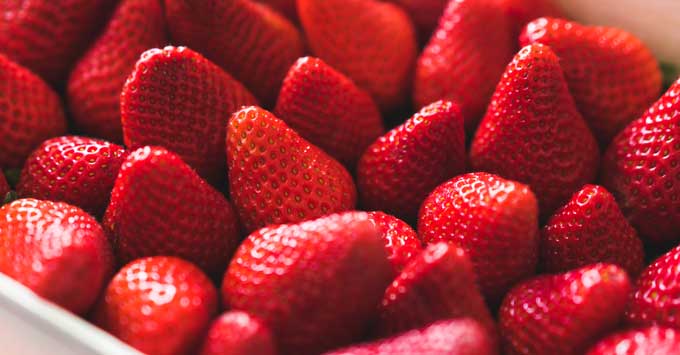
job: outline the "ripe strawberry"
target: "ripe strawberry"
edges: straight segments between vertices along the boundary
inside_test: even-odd
[[[386,247],[388,258],[396,275],[398,275],[411,259],[421,253],[422,247],[422,243],[413,228],[403,221],[393,216],[378,211],[368,213],[369,218],[380,232]]]
[[[273,338],[271,332],[261,321],[245,312],[239,311],[231,311],[225,313],[213,322],[205,339],[200,355],[276,355],[276,350]]]
[[[66,121],[59,96],[40,78],[25,68],[11,61],[6,57],[0,54],[0,109],[0,149],[0,168],[16,168],[21,167],[24,161],[34,148],[46,139],[66,133]],[[0,38],[3,31],[0,27]],[[4,6],[4,1],[0,6]]]
[[[113,270],[113,256],[104,232],[95,219],[79,208],[60,202],[55,202],[32,199],[19,199],[0,208],[0,272],[15,279],[46,299],[78,314],[85,314],[95,302],[100,291]]]
[[[0,171],[0,205],[2,205],[3,204],[7,194],[10,192],[11,188],[8,183],[2,171]]]
[[[542,264],[549,273],[563,272],[599,262],[613,263],[623,268],[632,276],[637,276],[644,267],[644,253],[642,243],[636,232],[622,214],[613,196],[601,186],[587,185],[582,189],[574,194],[569,202],[554,214],[543,228],[542,233],[541,248]]]
[[[179,258],[158,256],[138,259],[123,267],[110,282],[97,307],[94,318],[95,324],[137,349],[147,354],[160,355],[179,355],[192,353],[207,330],[211,319],[217,308],[217,291],[209,279],[197,267]]]
[[[425,40],[429,39],[438,24],[439,19],[440,19],[449,0],[391,0],[400,5],[411,17],[419,33],[419,38]]]
[[[555,275],[544,275],[521,283],[506,295],[499,313],[499,325],[507,354],[582,354],[597,339],[608,332],[615,329],[624,314],[627,296],[630,289],[630,282],[624,270],[611,264],[597,264]]]
[[[230,194],[243,223],[247,231],[253,231],[265,225],[303,221],[329,214],[353,209],[356,202],[356,189],[350,175],[340,164],[318,148],[302,138],[291,128],[267,111],[255,106],[245,108],[235,113],[229,121],[227,131],[227,160],[229,171]]]
[[[163,9],[159,0],[122,0],[118,6],[103,33],[79,61],[70,75],[68,86],[69,107],[76,125],[85,133],[116,142],[122,142],[123,138],[120,115],[120,91],[139,57],[145,50],[163,45],[167,42]]]
[[[369,209],[382,210],[409,221],[415,221],[422,202],[435,187],[456,175],[465,171],[466,158],[464,120],[457,105],[447,101],[439,101],[425,107],[404,123],[381,137],[368,148],[361,158],[357,170],[357,183],[360,193],[362,206]]]
[[[441,99],[448,99],[460,104],[468,132],[473,131],[488,104],[494,88],[508,62],[512,57],[513,45],[508,20],[499,7],[494,5],[492,0],[451,0],[446,8],[432,37],[418,59],[416,67],[413,95],[414,105],[419,108]]]
[[[21,173],[20,179],[17,186],[17,191],[20,196],[56,201],[63,201],[79,207],[96,216],[101,216],[106,208],[119,169],[127,154],[123,147],[104,141],[91,138],[72,136],[65,136],[46,140],[28,158]]]
[[[536,198],[528,186],[487,173],[472,173],[459,176],[437,187],[424,202],[421,208],[418,223],[418,232],[425,243],[433,243],[444,241],[458,244],[467,252],[474,266],[480,288],[487,301],[493,304],[498,301],[512,285],[525,278],[534,274],[538,257],[538,208]]]
[[[248,0],[218,0],[197,2],[193,0],[165,0],[166,14],[172,39],[201,53],[245,84],[265,105],[273,105],[286,73],[295,60],[304,54],[304,45],[301,34],[288,20],[269,8]]]
[[[354,168],[364,150],[378,137],[384,132],[380,112],[368,94],[354,85],[351,80],[318,58],[305,57],[299,59],[289,71],[278,98],[275,113],[303,137],[343,163],[350,169]]]
[[[424,355],[494,355],[498,353],[492,336],[488,334],[483,326],[474,320],[466,318],[461,318],[437,322],[420,329],[409,331],[393,337],[369,343],[356,345],[330,352],[325,355],[409,355],[413,354]]]
[[[210,182],[218,183],[224,180],[225,162],[224,142],[226,122],[231,114],[243,105],[255,104],[256,100],[242,85],[218,67],[197,53],[185,47],[168,47],[161,49],[152,49],[143,53],[134,70],[124,86],[121,95],[121,114],[125,143],[131,150],[147,145],[160,145],[175,152],[204,178]]]
[[[534,43],[540,43],[550,46],[558,56],[571,92],[579,109],[602,145],[606,146],[614,136],[646,110],[660,94],[662,77],[657,61],[649,49],[637,38],[631,34],[615,28],[605,27],[591,27],[561,19],[541,18],[528,24],[519,40],[523,46]]]
[[[113,241],[120,262],[124,263],[140,257],[158,255],[171,255],[181,257],[196,264],[212,275],[219,275],[224,271],[239,241],[239,230],[237,218],[230,204],[221,193],[210,186],[176,155],[162,148],[154,147],[143,147],[131,153],[122,165],[113,189],[110,203],[104,217],[104,225]]]
[[[556,56],[548,46],[534,44],[523,48],[508,66],[497,88],[488,111],[477,131],[471,146],[470,159],[474,170],[487,171],[528,184],[538,197],[542,217],[548,217],[585,184],[595,180],[599,161],[599,153],[597,143],[577,109],[570,95]]]
[[[499,5],[506,13],[506,15],[510,17],[513,27],[515,36],[519,35],[524,26],[531,21],[543,16],[559,18],[564,18],[566,17],[558,6],[557,7],[553,0],[497,0]]]
[[[338,346],[348,344],[362,334],[365,323],[374,316],[375,308],[391,279],[391,271],[383,242],[367,214],[362,212],[348,212],[341,214],[335,214],[297,224],[287,224],[263,228],[250,235],[238,249],[226,273],[222,287],[223,302],[231,308],[245,311],[260,319],[270,327],[276,338],[281,354],[314,354]]]
[[[297,11],[296,0],[256,0],[260,3],[265,4],[275,10],[284,15],[290,20],[295,23],[299,22]]]
[[[360,87],[370,93],[383,111],[391,111],[402,105],[406,98],[411,82],[413,68],[417,54],[417,46],[415,30],[406,12],[394,4],[376,0],[298,0],[298,11],[310,48],[314,54],[348,76]]]
[[[620,355],[680,355],[680,332],[672,328],[664,327],[650,326],[650,327],[625,331],[608,336],[600,341],[588,351],[587,355],[609,355],[613,354]]]

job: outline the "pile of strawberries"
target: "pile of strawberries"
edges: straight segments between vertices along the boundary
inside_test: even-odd
[[[588,26],[571,21],[546,0],[1,0],[0,17],[0,164],[12,186],[0,172],[0,194],[7,202],[0,209],[0,270],[46,299],[74,312],[146,354],[352,354],[356,355],[515,354],[680,354],[680,246],[680,191],[680,80],[662,94],[662,73],[650,50],[633,35],[615,28]]]

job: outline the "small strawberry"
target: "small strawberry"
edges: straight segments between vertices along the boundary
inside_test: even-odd
[[[418,222],[418,232],[425,243],[435,243],[441,241],[456,243],[465,250],[473,263],[481,291],[490,303],[495,304],[512,285],[525,278],[534,274],[538,258],[538,208],[536,198],[528,186],[487,173],[471,173],[459,176],[441,185],[434,190],[422,205]]]
[[[632,276],[637,276],[644,266],[644,256],[643,245],[636,232],[622,214],[613,196],[601,186],[587,185],[582,189],[574,194],[569,202],[555,213],[543,228],[542,233],[541,248],[542,264],[549,273],[563,272],[599,262],[612,263],[624,268]]]
[[[189,354],[199,346],[201,338],[208,329],[209,323],[217,308],[217,291],[209,279],[197,267],[179,258],[159,256],[139,259],[128,264],[119,271],[108,285],[96,309],[94,319],[95,324],[142,352],[152,355],[180,355]]]
[[[257,0],[257,2],[265,4],[275,10],[284,15],[290,20],[295,23],[299,22],[297,11],[296,0]]]
[[[110,246],[102,229],[95,219],[79,208],[60,202],[55,202],[32,199],[19,199],[0,208],[0,271],[10,277],[25,285],[39,295],[77,314],[85,314],[95,302],[107,279],[112,274],[114,261]]]
[[[363,208],[386,211],[408,221],[415,221],[422,202],[433,189],[445,181],[465,171],[466,158],[464,120],[457,105],[447,101],[439,101],[425,107],[404,123],[390,131],[371,144],[361,158],[357,170],[357,183]]]
[[[267,111],[257,107],[247,107],[235,113],[229,121],[227,131],[227,160],[229,171],[230,194],[245,227],[248,232],[270,224],[297,222],[329,214],[353,209],[356,203],[356,189],[350,175],[344,167],[317,147],[302,138],[282,121]]]
[[[314,54],[349,77],[360,87],[370,93],[383,111],[389,111],[399,108],[406,99],[411,82],[413,68],[417,54],[416,36],[414,27],[405,11],[393,4],[377,0],[298,0],[298,9],[301,22],[311,49]]]
[[[413,99],[416,108],[420,108],[437,100],[446,99],[451,100],[459,104],[465,118],[467,132],[473,131],[489,102],[495,86],[508,62],[512,58],[513,42],[509,28],[508,20],[499,7],[494,5],[492,0],[451,0],[446,8],[432,37],[418,59],[415,72]]]
[[[470,155],[471,164],[475,170],[487,171],[528,184],[538,197],[542,217],[548,217],[585,184],[595,180],[599,161],[599,152],[597,143],[577,109],[569,92],[556,56],[548,46],[534,44],[523,48],[508,66],[496,90],[490,106],[473,139]]]
[[[628,293],[630,289],[630,282],[624,270],[611,264],[596,264],[565,273],[554,275],[545,275],[523,282],[511,290],[506,296],[499,312],[499,325],[507,354],[583,354],[592,343],[608,332],[614,330],[623,317]]]
[[[554,2],[556,0],[497,0],[499,5],[506,13],[510,17],[513,27],[515,36],[519,35],[519,34],[526,24],[540,17],[546,16],[551,17],[562,18],[566,17],[558,6]]]
[[[662,77],[657,61],[649,49],[637,38],[631,34],[616,28],[596,26],[592,27],[561,19],[547,18],[540,18],[528,24],[519,38],[522,46],[534,43],[541,43],[551,47],[558,56],[571,92],[579,109],[592,129],[602,146],[606,146],[614,136],[646,110],[660,94]]]
[[[158,255],[172,255],[184,258],[199,266],[212,276],[220,275],[225,269],[238,243],[239,237],[239,230],[237,218],[230,204],[221,193],[202,180],[197,174],[176,155],[162,148],[154,147],[144,147],[130,153],[121,168],[111,195],[111,200],[104,217],[104,225],[112,240],[120,262],[124,263],[140,257]]]
[[[245,312],[239,311],[231,311],[225,313],[213,322],[205,339],[200,355],[276,355],[276,350],[273,338],[271,332],[261,321]]]
[[[152,49],[144,52],[124,86],[121,95],[121,116],[125,143],[131,150],[147,145],[160,145],[175,152],[209,182],[218,183],[224,180],[225,162],[224,142],[226,123],[230,115],[244,105],[254,104],[256,100],[241,84],[214,64],[189,48],[168,46],[163,49]]]
[[[286,73],[295,60],[304,54],[304,45],[302,37],[298,30],[285,18],[269,8],[249,0],[215,0],[209,1],[179,0],[165,0],[166,17],[171,36],[174,41],[198,51],[228,72],[250,89],[265,105],[273,105]]]
[[[439,19],[440,19],[449,0],[392,0],[392,2],[399,4],[411,17],[419,33],[419,38],[425,40],[429,39],[438,24]]]
[[[8,193],[10,192],[11,188],[8,183],[4,175],[0,169],[0,204],[1,206],[4,202]]]
[[[263,228],[248,236],[238,249],[226,273],[222,286],[223,302],[231,308],[245,311],[260,319],[269,326],[276,338],[281,354],[313,354],[352,342],[363,333],[365,323],[375,315],[375,308],[391,279],[392,271],[386,255],[384,244],[368,215],[362,212],[345,212],[303,222],[299,224],[287,224]]]
[[[305,57],[299,59],[293,66],[284,80],[275,110],[276,115],[283,120],[303,137],[318,146],[352,170],[363,152],[372,142],[384,132],[380,112],[370,96],[365,92],[354,85],[351,80],[318,58]]]
[[[680,332],[675,329],[667,327],[650,326],[650,327],[631,330],[616,333],[605,338],[600,341],[586,353],[589,355],[680,355]]]
[[[414,229],[403,221],[393,216],[378,211],[368,213],[369,218],[380,232],[383,240],[387,249],[388,258],[391,263],[396,276],[408,263],[411,259],[421,253],[422,248],[422,244]]]
[[[63,201],[79,207],[96,216],[101,216],[108,205],[111,192],[120,167],[127,155],[123,147],[104,141],[91,138],[72,136],[65,136],[46,140],[28,158],[21,173],[17,187],[17,191],[20,196],[56,201]]]
[[[33,149],[46,139],[64,134],[67,125],[62,106],[59,96],[41,79],[27,69],[11,61],[6,57],[0,54],[0,109],[0,154],[0,168],[19,168]]]
[[[68,86],[69,107],[76,125],[85,133],[117,142],[122,142],[123,138],[120,115],[120,97],[121,89],[139,57],[147,49],[162,46],[167,42],[163,10],[160,0],[122,0],[118,6],[103,33],[79,61],[70,75]]]

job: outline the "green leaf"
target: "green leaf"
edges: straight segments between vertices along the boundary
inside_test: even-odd
[[[673,64],[664,62],[660,62],[660,66],[663,76],[663,83],[664,91],[668,89],[678,78],[680,75],[680,68]]]

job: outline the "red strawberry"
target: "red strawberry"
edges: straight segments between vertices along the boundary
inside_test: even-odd
[[[223,314],[216,320],[212,324],[204,342],[200,355],[275,355],[276,351],[271,332],[261,321],[245,312],[239,311],[231,311]]]
[[[420,329],[414,330],[389,338],[369,343],[356,345],[326,353],[326,355],[449,355],[494,355],[498,353],[492,336],[488,334],[483,326],[474,320],[465,318],[437,322]]]
[[[620,332],[609,336],[600,341],[588,351],[587,355],[609,355],[613,354],[618,355],[680,355],[680,332],[674,328],[652,326],[645,328],[637,329]]]
[[[96,216],[101,216],[106,208],[119,169],[127,154],[123,147],[101,140],[83,137],[71,136],[63,136],[44,141],[29,157],[24,166],[17,187],[18,194],[23,197],[31,197],[48,200],[63,201],[81,208]]]
[[[77,64],[71,73],[68,83],[68,94],[70,111],[77,126],[85,133],[104,138],[116,142],[122,142],[123,138],[120,115],[120,91],[139,57],[145,50],[163,45],[167,42],[163,9],[159,0],[122,0],[118,6],[104,32]]]
[[[294,22],[299,22],[297,11],[296,0],[256,0],[259,2],[265,4],[279,12],[284,15],[289,19]]]
[[[204,178],[211,182],[217,183],[224,179],[225,163],[224,141],[226,123],[230,115],[244,105],[254,104],[256,101],[248,91],[228,74],[196,52],[184,47],[166,47],[162,49],[152,49],[143,53],[134,70],[124,86],[121,95],[122,126],[126,145],[132,149],[147,145],[158,145],[163,146],[175,152]]]
[[[0,171],[0,205],[2,205],[5,199],[7,194],[10,192],[11,188],[8,183],[2,171]]]
[[[237,218],[230,204],[221,193],[210,186],[176,155],[162,148],[154,147],[143,147],[131,153],[122,165],[111,195],[111,200],[104,218],[104,225],[112,238],[119,260],[124,263],[140,257],[158,255],[172,255],[181,257],[196,264],[213,276],[224,272],[230,257],[238,244],[239,234]]]
[[[422,205],[418,222],[418,232],[425,243],[433,243],[444,241],[456,243],[465,250],[473,263],[482,294],[492,303],[497,302],[512,285],[525,278],[534,274],[538,257],[538,209],[536,198],[528,186],[487,173],[472,173],[457,177],[441,185],[434,190]]]
[[[411,17],[418,31],[420,38],[425,40],[429,39],[434,30],[437,26],[440,19],[449,0],[391,0],[401,6],[402,6]]]
[[[508,66],[497,88],[488,111],[477,131],[471,146],[470,159],[474,169],[498,174],[506,178],[529,184],[538,197],[542,216],[547,218],[585,184],[595,180],[599,161],[599,153],[597,143],[577,109],[569,92],[556,56],[547,46],[535,44],[523,48]]]
[[[84,314],[90,309],[113,270],[113,256],[104,232],[95,219],[79,208],[60,202],[55,202],[32,199],[19,199],[0,208],[0,272],[15,279],[43,297],[75,313]]]
[[[223,301],[232,308],[245,311],[260,319],[271,328],[276,337],[280,351],[284,354],[313,354],[338,346],[348,344],[362,334],[365,323],[374,316],[375,308],[391,279],[391,271],[383,242],[367,214],[362,212],[340,213],[296,224],[287,224],[263,228],[250,235],[238,249],[226,273],[222,287]]]
[[[414,105],[419,108],[441,99],[448,99],[458,103],[461,107],[468,131],[474,130],[479,119],[483,114],[488,104],[494,88],[512,55],[513,47],[513,40],[510,33],[508,20],[499,7],[493,4],[493,0],[451,0],[447,6],[435,32],[418,59],[416,68],[413,95]]]
[[[318,146],[353,170],[362,153],[372,142],[384,132],[381,115],[372,99],[367,93],[355,86],[351,80],[318,58],[305,57],[299,59],[293,66],[284,80],[275,111],[276,115],[286,122],[304,138]]]
[[[361,158],[357,170],[357,183],[360,193],[362,206],[368,209],[382,210],[412,222],[417,218],[418,210],[422,202],[435,187],[456,175],[465,171],[466,158],[464,120],[457,105],[447,101],[438,101],[424,108],[404,123],[381,137],[368,148]]]
[[[253,231],[265,225],[303,221],[329,214],[353,209],[356,202],[356,189],[350,175],[341,164],[302,138],[291,128],[267,111],[257,107],[247,107],[235,113],[229,121],[227,131],[227,160],[229,171],[230,194],[245,227],[247,231]]]
[[[66,133],[66,121],[59,96],[40,78],[25,68],[11,61],[6,57],[0,54],[0,138],[0,168],[17,168],[22,166],[24,161],[34,148],[46,139]],[[3,31],[0,26],[0,38]],[[1,2],[0,8],[6,3]]]
[[[166,0],[166,14],[171,35],[176,42],[186,45],[200,52],[242,82],[266,105],[273,105],[283,79],[293,62],[304,54],[304,46],[301,34],[289,21],[274,11],[250,0],[213,0],[209,1],[179,0]]]
[[[156,355],[180,355],[193,353],[208,328],[210,320],[217,308],[217,291],[209,279],[196,267],[190,263],[178,258],[158,256],[135,260],[121,269],[108,285],[95,312],[95,324],[132,346],[145,353]]]
[[[413,228],[403,221],[395,217],[379,211],[368,213],[369,218],[380,232],[383,240],[387,249],[388,258],[396,275],[408,264],[411,259],[421,253],[422,247],[422,243]]]
[[[649,49],[637,38],[629,33],[615,28],[605,27],[591,27],[561,19],[541,18],[528,24],[520,38],[521,45],[540,43],[550,46],[559,57],[569,87],[578,107],[600,142],[604,146],[630,122],[638,117],[651,105],[658,96],[661,89],[661,74],[657,61]]]
[[[314,54],[348,76],[359,86],[371,94],[383,111],[389,111],[400,107],[406,99],[410,84],[413,68],[417,54],[417,45],[414,27],[406,13],[396,5],[376,0],[298,0],[298,9],[301,22],[311,49]]]
[[[644,267],[644,253],[642,243],[637,234],[622,214],[613,196],[601,186],[588,185],[573,195],[570,201],[552,216],[542,231],[541,250],[542,264],[549,273],[562,272],[599,262],[613,263],[623,268],[632,276],[637,276]]]
[[[582,354],[597,339],[608,332],[615,329],[624,314],[627,296],[630,289],[630,282],[624,270],[611,264],[596,264],[561,274],[540,276],[520,284],[507,294],[499,312],[499,324],[507,354]]]
[[[559,7],[554,2],[554,0],[497,0],[499,5],[503,9],[510,18],[513,24],[515,34],[519,34],[525,25],[531,21],[540,17],[545,16],[561,18],[564,18],[565,16]]]

